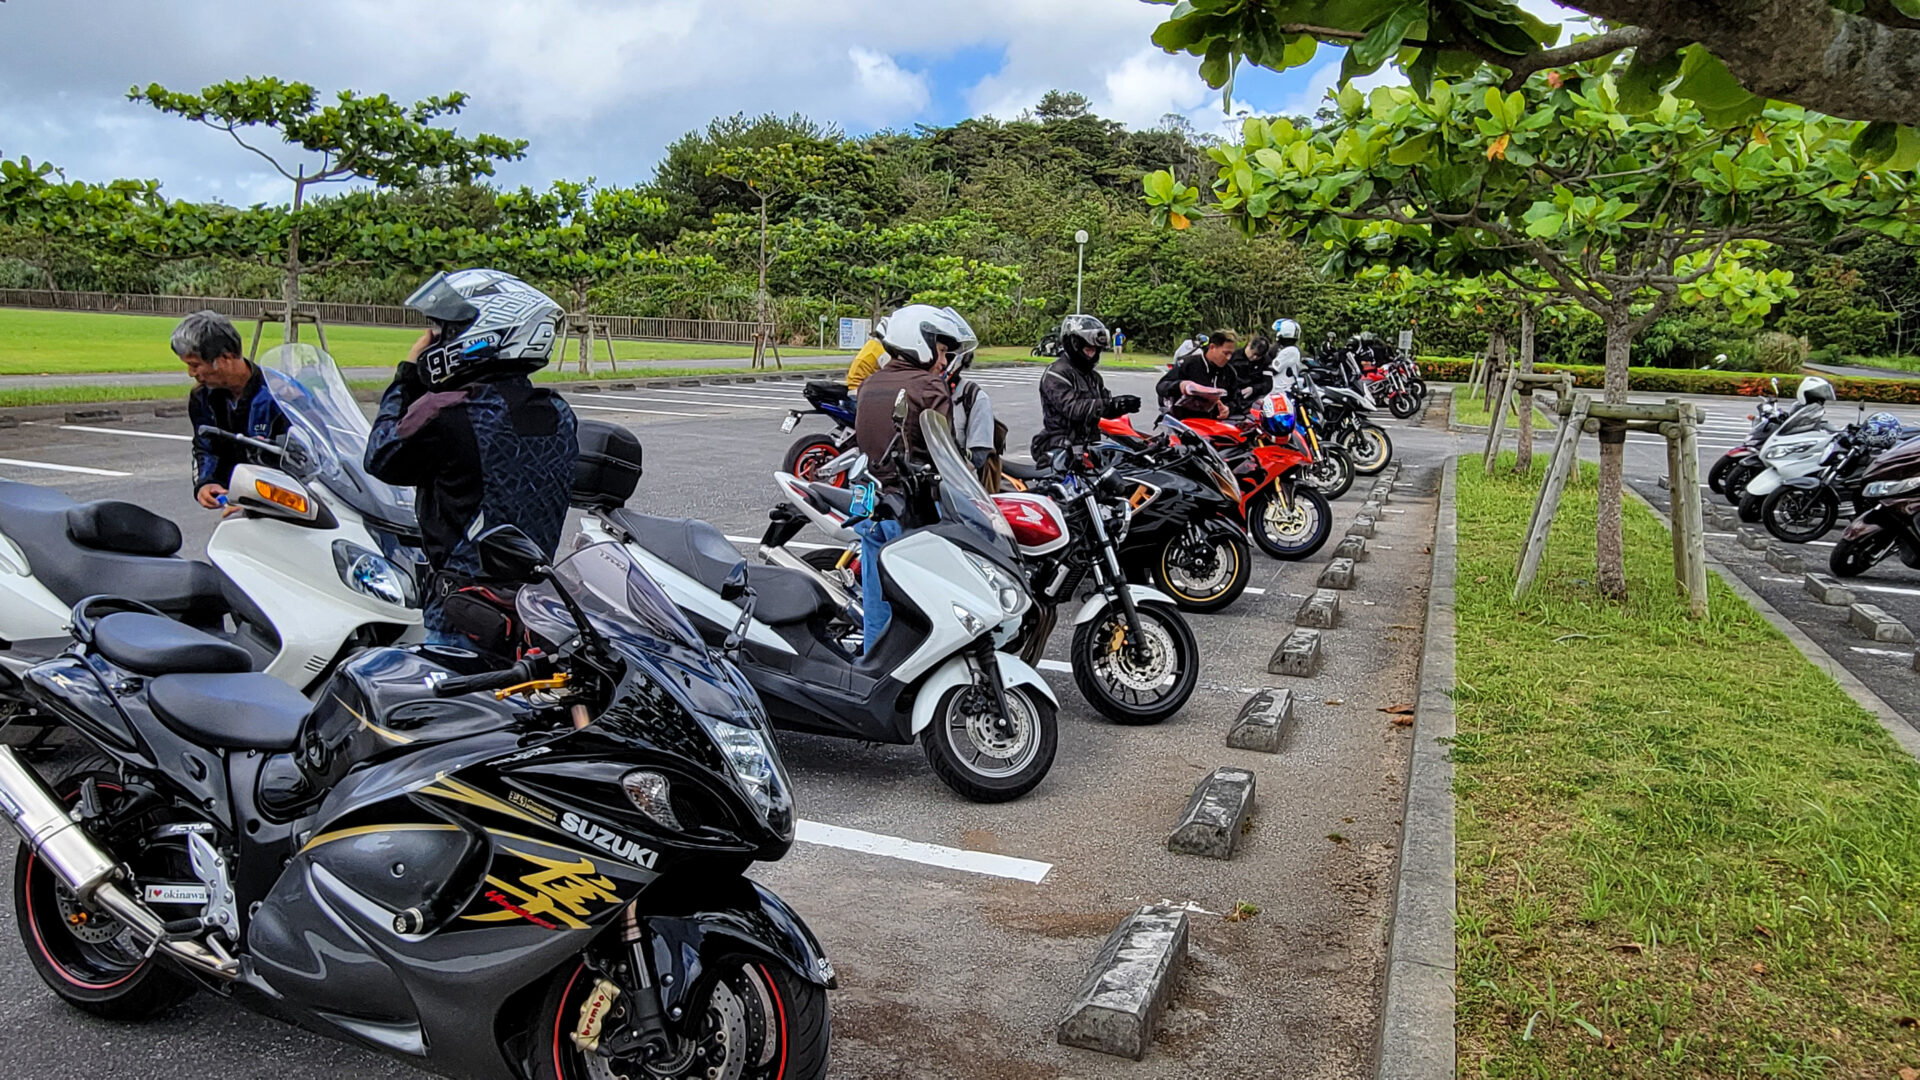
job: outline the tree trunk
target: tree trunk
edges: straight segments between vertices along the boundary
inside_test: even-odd
[[[1521,418],[1516,431],[1516,471],[1524,475],[1531,470],[1533,454],[1531,431],[1533,412],[1533,389],[1531,385],[1522,385],[1519,394]],[[1532,373],[1534,365],[1535,333],[1535,313],[1531,305],[1522,303],[1520,313],[1519,371],[1524,374]]]
[[[1600,448],[1596,544],[1596,582],[1602,594],[1616,600],[1625,600],[1627,593],[1624,565],[1622,524],[1623,473],[1626,433],[1623,424],[1602,421],[1600,428]],[[1629,399],[1627,390],[1632,328],[1628,308],[1623,304],[1602,316],[1606,331],[1604,391],[1603,400],[1609,403],[1624,403]]]
[[[290,227],[286,275],[283,283],[284,313],[284,342],[293,343],[298,340],[297,324],[295,320],[295,308],[299,295],[299,244],[300,234],[297,222]],[[305,185],[301,180],[296,180],[291,210],[297,215],[303,204],[304,189]],[[304,177],[304,166],[298,174]]]

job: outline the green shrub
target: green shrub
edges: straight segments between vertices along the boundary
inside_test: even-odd
[[[1774,395],[1773,377],[1764,373],[1645,368],[1629,369],[1629,389],[1647,393],[1699,394],[1761,397]],[[1839,399],[1900,404],[1920,404],[1920,379],[1883,379],[1822,375],[1833,384]],[[1432,382],[1465,382],[1473,361],[1468,358],[1442,357],[1419,357],[1418,363],[1423,379]],[[1574,374],[1576,387],[1598,390],[1605,384],[1603,366],[1538,364],[1536,370],[1545,373],[1564,371]],[[1791,396],[1798,386],[1802,375],[1777,375],[1780,396]]]
[[[1811,350],[1808,339],[1777,331],[1768,331],[1757,335],[1753,347],[1753,365],[1756,370],[1769,373],[1785,373],[1797,371],[1808,359]]]

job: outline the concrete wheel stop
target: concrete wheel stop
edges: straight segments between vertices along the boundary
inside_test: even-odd
[[[1833,578],[1827,575],[1809,572],[1804,575],[1804,590],[1814,599],[1824,605],[1837,606],[1851,606],[1855,601],[1855,593],[1850,589],[1840,584]]]
[[[1321,662],[1321,634],[1317,629],[1295,629],[1281,642],[1269,662],[1268,671],[1273,674],[1301,676],[1312,676],[1318,672]]]
[[[1854,630],[1870,640],[1877,642],[1911,644],[1915,642],[1915,634],[1898,619],[1890,615],[1876,605],[1864,603],[1853,603],[1849,609],[1849,624]]]
[[[1333,628],[1337,625],[1339,613],[1339,593],[1330,588],[1318,588],[1303,601],[1296,615],[1296,626],[1315,628]]]
[[[1216,769],[1197,786],[1167,842],[1168,849],[1174,853],[1226,860],[1231,858],[1238,839],[1253,809],[1255,794],[1255,776],[1248,770],[1224,766]]]
[[[1801,554],[1779,544],[1769,544],[1764,556],[1769,566],[1783,573],[1801,573],[1805,571],[1804,560]]]
[[[1188,912],[1179,908],[1149,905],[1126,917],[1107,939],[1056,1032],[1060,1044],[1137,1060],[1144,1058],[1188,958]]]
[[[1375,520],[1371,515],[1362,514],[1357,516],[1347,530],[1346,536],[1356,536],[1364,538],[1372,538],[1375,534]]]
[[[1364,537],[1350,535],[1342,538],[1335,548],[1333,554],[1335,559],[1344,558],[1355,562],[1367,560],[1367,545]]]
[[[1350,559],[1344,558],[1333,558],[1319,576],[1316,588],[1323,590],[1348,590],[1354,586],[1356,577],[1355,563]]]
[[[1769,543],[1768,535],[1764,530],[1750,526],[1743,526],[1738,529],[1736,534],[1739,545],[1749,550],[1758,551],[1764,551]]]
[[[1294,700],[1291,690],[1282,688],[1261,691],[1251,696],[1241,709],[1226,739],[1227,747],[1276,754],[1294,715]]]

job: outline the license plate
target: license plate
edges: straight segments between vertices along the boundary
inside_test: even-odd
[[[781,428],[782,433],[789,433],[794,430],[798,423],[801,415],[797,412],[790,412],[783,422]]]

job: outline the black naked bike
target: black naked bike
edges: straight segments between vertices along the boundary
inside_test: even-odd
[[[790,786],[756,695],[731,663],[702,644],[694,630],[618,544],[586,545],[552,568],[525,534],[505,525],[480,537],[488,577],[525,582],[515,609],[535,647],[503,671],[460,649],[369,648],[341,666],[314,702],[250,666],[245,650],[126,600],[93,596],[74,608],[72,649],[28,670],[26,687],[97,751],[46,781],[0,746],[0,808],[22,836],[13,879],[14,916],[31,964],[54,993],[78,1008],[118,1021],[148,1019],[202,988],[446,1075],[494,1080],[604,1080],[615,1077],[824,1077],[833,968],[797,912],[741,872],[787,853],[796,826]]]

